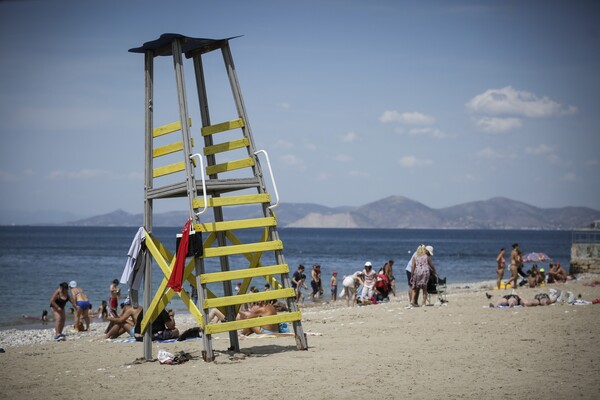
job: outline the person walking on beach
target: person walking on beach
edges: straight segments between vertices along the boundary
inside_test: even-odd
[[[421,245],[417,250],[416,255],[413,259],[411,274],[411,286],[413,289],[413,300],[411,304],[412,307],[418,307],[418,303],[414,299],[418,298],[419,291],[423,291],[423,305],[426,305],[427,299],[427,286],[431,272],[432,274],[437,275],[436,271],[430,256],[433,255],[433,249],[430,245],[431,250],[427,249],[425,245]]]
[[[61,332],[63,331],[66,319],[65,307],[67,302],[74,304],[69,294],[68,286],[67,282],[62,282],[52,295],[50,299],[50,307],[54,314],[55,326],[55,332],[54,341],[65,341],[65,335]]]
[[[77,282],[72,280],[69,284],[71,297],[75,302],[75,313],[74,330],[79,332],[82,322],[82,318],[85,323],[84,330],[89,331],[90,322],[89,311],[90,305],[88,297],[85,293],[82,288],[78,287]]]
[[[415,294],[413,288],[411,284],[412,273],[412,269],[413,261],[416,255],[418,248],[417,248],[411,257],[405,269],[406,271],[408,286],[408,296],[409,304],[407,308],[411,307],[413,303],[418,303],[418,299],[419,295],[418,293]],[[433,256],[433,246],[428,245],[424,248],[429,252],[430,256]]]
[[[501,282],[504,276],[504,275],[506,264],[505,257],[504,259],[506,249],[502,247],[496,259],[497,263],[497,288],[501,290]]]

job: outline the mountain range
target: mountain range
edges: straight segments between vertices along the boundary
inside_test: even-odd
[[[497,197],[484,201],[475,201],[439,209],[433,209],[421,203],[402,196],[391,196],[374,202],[357,207],[336,207],[332,208],[316,204],[304,203],[283,203],[275,210],[279,227],[316,228],[414,228],[445,229],[517,229],[570,230],[586,227],[596,220],[600,220],[600,211],[585,207],[539,208],[525,203],[501,197]],[[78,226],[142,226],[143,214],[131,214],[121,210],[67,223],[61,225]],[[187,211],[164,212],[153,215],[153,226],[164,226],[181,227],[187,218]],[[226,216],[227,220],[261,217],[258,211],[249,213],[245,207],[228,207]],[[203,221],[210,222],[212,217],[203,217]]]

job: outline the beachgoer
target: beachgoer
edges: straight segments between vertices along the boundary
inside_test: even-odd
[[[316,264],[312,266],[311,275],[311,289],[312,287],[311,299],[314,300],[319,298],[322,292],[321,279],[321,274],[320,265]]]
[[[71,297],[75,302],[76,309],[75,310],[74,331],[80,331],[82,327],[83,327],[83,330],[88,331],[90,326],[89,309],[89,305],[90,305],[88,297],[85,293],[82,288],[78,287],[77,282],[72,280],[69,284]],[[82,319],[86,326],[83,326]]]
[[[41,320],[43,325],[47,325],[48,321],[48,312],[45,308],[42,313]]]
[[[418,302],[414,299],[418,298],[419,291],[423,291],[423,305],[425,305],[427,301],[427,286],[431,273],[437,275],[436,271],[430,256],[433,255],[433,247],[422,245],[416,250],[416,255],[413,259],[411,274],[411,286],[413,290],[413,298],[411,302],[411,306],[418,307]]]
[[[542,279],[541,274],[538,268],[537,264],[533,264],[530,270],[529,269],[527,273],[528,279],[528,283],[530,288],[534,288],[539,285]]]
[[[152,335],[152,340],[165,340],[177,338],[179,335],[179,331],[176,327],[175,318],[175,314],[172,309],[168,310],[163,309],[152,323],[151,325]],[[134,334],[137,341],[143,340],[143,336],[141,334],[141,322],[143,319],[143,309],[139,315],[134,330]]]
[[[518,262],[517,267],[517,271],[519,275],[520,275],[522,279],[520,283],[519,282],[519,286],[523,286],[527,284],[528,282],[527,275],[523,270],[523,254],[520,248],[519,247],[517,260]]]
[[[209,324],[210,323],[227,322],[226,316],[217,308],[214,308],[210,310],[207,318]]]
[[[360,297],[361,303],[366,303],[371,302],[371,299],[374,294],[374,288],[376,281],[376,274],[372,267],[372,263],[369,261],[367,261],[364,266],[362,273],[364,280],[362,292]]]
[[[64,310],[65,306],[68,301],[74,304],[74,302],[70,296],[68,288],[70,288],[66,282],[62,282],[52,295],[50,299],[50,307],[54,314],[55,326],[55,333],[54,340],[59,341],[65,340],[65,336],[62,332],[64,328],[66,317],[65,311]]]
[[[500,298],[495,304],[491,303],[489,305],[490,308],[499,307],[507,307],[512,308],[516,306],[529,304],[526,301],[516,294],[508,294],[510,295],[505,295]]]
[[[110,307],[109,312],[113,318],[117,316],[118,301],[120,296],[119,280],[118,279],[114,279],[111,284],[109,290],[110,293],[109,302]]]
[[[235,288],[234,287],[235,294],[238,294],[240,290],[242,282],[237,282]]]
[[[556,262],[556,263],[550,266],[548,274],[552,281],[555,282],[565,282],[568,280],[568,276],[565,270],[561,267],[560,262]]]
[[[419,292],[415,294],[415,292],[411,285],[412,271],[412,267],[413,261],[416,256],[416,249],[410,259],[405,269],[406,271],[408,286],[408,295],[409,305],[406,307],[411,307],[413,303],[418,303]],[[430,254],[433,256],[433,247],[427,244],[426,248],[431,250]]]
[[[96,313],[97,314],[97,318],[102,318],[103,320],[107,320],[108,314],[108,304],[106,300],[102,300],[101,306],[98,309]]]
[[[499,253],[496,259],[497,263],[497,288],[501,290],[501,282],[504,276],[504,274],[506,267],[505,254],[506,250],[505,248],[501,248]]]
[[[375,289],[375,296],[377,301],[382,301],[389,300],[389,293],[391,290],[388,278],[383,272],[376,274],[376,281],[374,289]]]
[[[302,286],[306,287],[307,286],[302,283],[301,284],[303,273],[305,269],[305,267],[304,266],[300,264],[297,269],[294,273],[292,277],[291,283],[292,287],[296,290],[296,302],[299,302],[300,297],[301,293],[301,290],[300,290]]]
[[[509,269],[511,273],[511,278],[506,282],[505,287],[508,287],[509,283],[513,288],[517,287],[518,271],[519,265],[523,264],[521,263],[519,254],[520,252],[518,243],[514,243],[512,246],[513,250],[511,251],[510,258],[510,262]]]
[[[389,282],[390,290],[395,298],[396,292],[395,277],[393,274],[393,267],[394,261],[395,260],[391,259],[386,263],[385,263],[382,270],[383,274],[385,274]]]
[[[342,284],[344,289],[344,297],[346,300],[347,306],[349,306],[351,300],[354,307],[356,304],[356,293],[357,289],[360,285],[364,285],[362,278],[361,280],[362,272],[357,270],[354,274],[344,277]]]
[[[108,316],[106,320],[110,321],[106,331],[105,339],[114,339],[127,332],[133,338],[135,327],[142,311],[142,307],[138,305],[137,309],[131,306],[129,299],[126,299],[126,300],[123,304],[122,313],[117,317]]]
[[[242,311],[238,314],[238,318],[242,320],[246,319],[270,316],[278,314],[275,308],[272,304],[265,304],[263,305],[258,305],[253,307],[248,311]],[[264,334],[279,333],[279,324],[268,324],[263,326],[258,327],[246,328],[241,331],[241,334],[246,335],[246,336],[253,333],[258,334]]]
[[[332,274],[331,281],[330,279],[331,297],[331,301],[335,302],[337,299],[337,291],[338,287],[337,282],[337,273],[335,270]]]

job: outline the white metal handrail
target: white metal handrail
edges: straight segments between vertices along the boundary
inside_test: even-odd
[[[204,171],[204,165],[202,155],[199,153],[195,153],[190,156],[190,159],[197,156],[200,162],[201,172],[202,190],[204,203],[204,207],[200,212],[196,213],[196,216],[199,216],[203,214],[207,211],[208,207],[208,201],[206,191],[206,187]]]
[[[274,192],[275,194],[276,199],[276,203],[267,208],[272,209],[278,206],[280,201],[278,192],[274,176],[272,170],[268,154],[265,150],[259,150],[254,153],[257,157],[259,153],[264,153],[267,164],[268,169],[270,174]]]

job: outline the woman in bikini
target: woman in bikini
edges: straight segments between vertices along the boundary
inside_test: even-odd
[[[75,317],[74,330],[77,331],[83,330],[88,331],[90,326],[89,307],[90,305],[88,296],[85,293],[82,288],[78,287],[76,281],[71,281],[69,284],[71,297],[75,302],[76,309],[75,312]],[[82,318],[85,323],[84,327],[82,323]]]
[[[505,253],[505,248],[502,248],[499,253],[496,260],[497,262],[497,288],[501,290],[501,282],[504,276],[504,275],[506,264],[505,257],[504,259]]]
[[[69,295],[68,289],[68,285],[66,282],[62,282],[52,295],[50,301],[50,307],[54,314],[55,326],[55,333],[54,340],[59,341],[65,341],[65,336],[62,332],[64,328],[66,318],[66,314],[64,309],[66,304],[69,300],[73,305],[73,301]]]
[[[505,286],[511,284],[513,288],[517,288],[518,270],[520,262],[519,245],[516,243],[512,245],[513,249],[510,255],[510,264],[509,268],[512,275],[510,279],[506,282]]]

